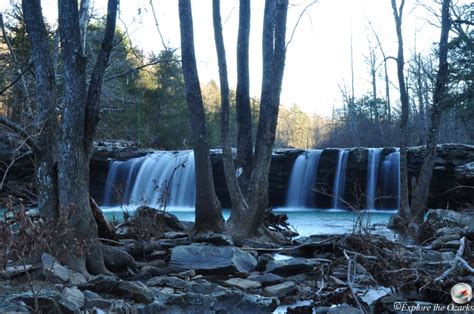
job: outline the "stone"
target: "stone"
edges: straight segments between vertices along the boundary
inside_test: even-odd
[[[164,287],[162,286],[171,287],[177,289],[183,289],[186,287],[187,283],[185,280],[174,277],[155,277],[147,281],[146,285],[150,287]]]
[[[253,280],[259,282],[263,285],[273,285],[281,283],[285,281],[285,278],[282,277],[278,275],[276,275],[272,273],[265,273],[261,275],[253,275],[248,277],[247,279]]]
[[[149,303],[153,301],[154,297],[152,291],[145,285],[139,281],[125,281],[108,276],[103,275],[99,275],[93,280],[85,284],[78,286],[79,289],[84,290],[90,290],[97,293],[104,293],[118,296],[122,297],[141,303]]]
[[[70,301],[76,304],[78,304],[77,305],[79,309],[84,305],[85,299],[83,292],[76,287],[65,287],[61,293],[61,297]]]
[[[104,310],[108,310],[112,308],[113,302],[99,298],[97,299],[90,298],[92,299],[86,299],[86,300],[83,306],[84,309],[91,309],[95,308]]]
[[[195,234],[192,238],[193,242],[201,242],[214,244],[216,245],[233,246],[234,244],[231,237],[223,234],[209,232],[205,233],[199,233]]]
[[[457,181],[463,181],[474,180],[474,161],[458,166],[457,165],[454,171],[456,176]]]
[[[169,265],[173,266],[182,267],[186,269],[193,269],[198,273],[225,274],[229,274],[239,272],[250,272],[255,269],[257,262],[254,256],[236,247],[222,246],[216,246],[208,244],[190,244],[192,245],[178,246],[172,249]]]
[[[164,233],[164,237],[167,239],[185,238],[189,236],[188,235],[186,232],[174,231],[169,231]]]
[[[247,294],[243,292],[235,290],[228,290],[209,294],[191,293],[187,293],[179,295],[175,294],[169,294],[159,293],[156,300],[150,304],[142,306],[138,306],[137,311],[138,314],[171,313],[271,313],[278,305],[278,299],[271,297],[266,297],[255,295]]]
[[[189,283],[186,287],[186,292],[208,294],[219,292],[223,292],[228,291],[228,289],[216,284],[210,282],[204,279],[197,279]]]
[[[101,299],[101,296],[98,294],[92,291],[88,290],[83,290],[85,291],[82,291],[84,296],[86,300],[89,299]]]
[[[156,241],[157,243],[163,247],[168,248],[173,248],[177,246],[189,245],[193,242],[188,238],[176,238],[174,239],[161,239]]]
[[[72,312],[79,312],[84,304],[85,302],[85,298],[82,292],[76,287],[69,288],[65,287],[61,293],[61,297],[60,298],[57,302],[69,311]]]
[[[353,307],[345,303],[334,307],[329,308],[328,312],[326,313],[331,314],[362,314],[362,312],[360,310]]]
[[[10,278],[25,274],[27,272],[33,269],[33,265],[29,264],[24,264],[26,265],[17,265],[7,266],[4,270],[0,272],[0,276],[4,279],[10,279]]]
[[[224,282],[226,285],[236,287],[244,290],[260,288],[261,287],[261,283],[251,280],[239,278],[232,278]]]
[[[273,261],[274,259],[272,255],[267,253],[258,256],[256,270],[260,271],[264,271],[268,262]]]
[[[63,283],[67,283],[70,277],[69,270],[65,267],[60,264],[56,259],[49,254],[43,253],[41,258],[43,271],[44,276],[48,279],[53,279],[58,280]]]
[[[69,283],[74,286],[75,286],[86,283],[87,281],[87,280],[84,275],[80,274],[82,273],[71,272],[70,274]]]
[[[268,294],[268,295],[275,296],[279,298],[287,297],[297,291],[297,287],[294,282],[290,281],[288,281],[280,284],[269,286],[264,289],[264,292]]]
[[[471,227],[468,227],[464,233],[464,235],[465,235],[467,239],[472,240],[474,241],[474,226],[469,226]]]
[[[290,275],[299,274],[312,271],[316,265],[320,264],[318,261],[309,259],[301,258],[291,258],[293,259],[281,260],[274,260],[269,262],[266,266],[265,272],[271,272],[277,274],[286,276]]]
[[[188,270],[186,271],[180,272],[176,274],[177,277],[182,279],[189,280],[189,278],[192,278],[196,276],[196,272],[193,270]]]
[[[166,294],[174,294],[175,292],[176,291],[172,288],[168,287],[163,287],[165,288],[160,288],[160,292]]]

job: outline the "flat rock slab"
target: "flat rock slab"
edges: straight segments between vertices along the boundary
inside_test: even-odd
[[[155,277],[151,279],[147,282],[147,286],[154,287],[169,287],[177,289],[183,289],[187,286],[188,282],[182,279],[174,277],[168,277],[164,276],[166,277]]]
[[[50,279],[56,279],[63,283],[64,283],[68,282],[70,278],[70,274],[68,269],[60,264],[54,257],[46,253],[43,253],[41,258],[42,262],[43,272],[46,277]]]
[[[287,276],[292,275],[299,274],[312,271],[315,266],[320,263],[316,260],[301,258],[292,258],[294,259],[280,260],[274,260],[267,263],[265,272],[271,272],[275,274]]]
[[[201,242],[214,244],[216,245],[233,246],[234,244],[231,237],[226,235],[215,233],[210,232],[208,233],[201,233],[195,234],[192,238],[193,242]]]
[[[235,247],[225,246],[216,246],[208,244],[193,244],[189,245],[178,246],[172,249],[169,265],[189,269],[193,269],[199,273],[226,274],[241,272],[250,272],[254,270],[257,264],[255,257],[249,253]]]
[[[140,281],[125,281],[108,276],[98,275],[94,280],[82,285],[78,286],[79,289],[84,290],[89,290],[98,293],[105,293],[123,297],[140,303],[148,303],[153,302],[154,296],[151,290]]]
[[[259,282],[251,280],[239,278],[232,278],[230,279],[225,281],[224,283],[229,286],[233,286],[244,290],[250,289],[254,289],[262,287],[261,286],[261,284]]]
[[[276,275],[272,273],[265,273],[261,275],[259,275],[249,276],[247,279],[259,282],[263,285],[272,285],[281,283],[285,281],[285,278],[278,275]]]
[[[0,276],[5,279],[9,279],[16,276],[24,274],[29,271],[32,270],[33,266],[34,265],[28,264],[24,265],[21,265],[9,266],[5,268],[6,269],[1,272],[0,271]]]
[[[264,290],[268,295],[276,296],[276,297],[280,298],[288,296],[292,294],[296,291],[297,287],[294,282],[290,281],[271,286],[266,287]]]

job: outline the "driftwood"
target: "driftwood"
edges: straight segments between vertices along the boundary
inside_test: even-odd
[[[442,284],[449,275],[462,269],[474,274],[474,268],[469,265],[462,257],[463,253],[464,254],[466,238],[462,237],[460,241],[460,246],[452,263],[450,268],[448,269],[433,281],[438,284]]]
[[[114,241],[118,241],[117,235],[116,235],[114,227],[107,219],[95,201],[91,196],[89,199],[91,210],[98,227],[98,234],[100,238],[102,238],[109,239]]]

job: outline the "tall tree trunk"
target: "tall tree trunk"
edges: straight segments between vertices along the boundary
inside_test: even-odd
[[[427,146],[420,173],[418,177],[417,183],[412,195],[411,209],[415,224],[422,222],[429,194],[429,189],[433,171],[436,155],[436,150],[439,133],[439,126],[442,113],[445,106],[444,102],[446,98],[446,85],[448,78],[448,37],[451,26],[450,13],[450,0],[443,0],[442,4],[441,25],[441,32],[439,45],[438,70],[433,97],[433,103],[430,110],[430,126],[428,132]]]
[[[285,40],[288,0],[266,0],[265,4],[262,47],[263,53],[263,67],[261,99],[259,121],[256,140],[254,159],[254,164],[251,175],[247,200],[249,210],[232,210],[228,230],[234,237],[239,238],[258,236],[261,231],[264,214],[268,204],[268,176],[277,122],[281,90],[286,54]]]
[[[230,110],[229,89],[227,67],[224,41],[222,31],[222,27],[220,11],[220,0],[213,0],[213,19],[214,33],[219,70],[221,98],[221,140],[223,148],[223,154],[224,174],[232,205],[232,209],[241,210],[246,210],[246,204],[241,191],[239,183],[236,176],[231,144],[229,114]]]
[[[408,125],[409,103],[408,93],[405,82],[404,67],[404,54],[402,28],[402,18],[405,1],[402,0],[398,9],[395,0],[391,0],[392,8],[396,26],[396,30],[398,42],[397,65],[397,74],[400,92],[401,110],[400,133],[400,194],[400,201],[399,216],[407,222],[411,220],[411,215],[408,197],[409,192],[408,185],[407,153],[408,135]]]
[[[41,132],[36,140],[36,144],[40,149],[35,151],[35,176],[37,187],[38,208],[41,216],[47,218],[58,218],[58,191],[56,161],[57,161],[57,151],[56,142],[58,130],[56,111],[56,86],[54,69],[48,36],[41,11],[41,5],[40,0],[22,0],[23,15],[32,49],[32,59],[35,71],[37,111],[35,124],[37,132]]]
[[[196,187],[195,232],[210,231],[219,232],[223,230],[224,222],[221,212],[220,203],[215,193],[211,164],[209,154],[209,149],[207,132],[202,98],[195,56],[192,14],[190,0],[179,0],[179,12],[183,74],[185,82],[186,94],[186,98],[188,106],[190,123],[193,130],[193,141],[195,164]]]
[[[239,178],[239,182],[242,186],[242,190],[246,193],[252,169],[253,146],[252,137],[252,121],[250,104],[249,83],[249,47],[250,25],[251,13],[250,0],[240,0],[238,37],[237,48],[237,75],[236,106],[238,128],[237,145],[237,166],[243,170]]]
[[[58,165],[59,183],[59,204],[63,215],[71,213],[68,222],[73,231],[72,237],[91,246],[95,246],[94,240],[98,238],[97,226],[92,215],[89,203],[89,171],[87,154],[84,145],[85,119],[86,89],[86,60],[82,52],[82,48],[79,24],[78,6],[76,1],[58,0],[58,26],[61,39],[62,57],[64,68],[64,91],[62,104],[61,127],[61,137],[59,143],[59,160]],[[71,257],[68,263],[74,270],[86,273],[86,255],[79,257],[67,255]]]

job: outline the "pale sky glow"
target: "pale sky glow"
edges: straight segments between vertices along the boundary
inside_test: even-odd
[[[350,38],[352,29],[355,70],[355,84],[356,96],[370,91],[368,67],[364,60],[368,53],[368,39],[376,47],[376,41],[368,25],[369,19],[378,33],[386,54],[390,56],[396,56],[397,44],[390,0],[320,0],[310,7],[301,20],[288,50],[281,100],[284,105],[298,104],[304,111],[329,116],[333,106],[340,106],[341,100],[339,85],[350,84]],[[132,43],[147,52],[158,53],[163,47],[152,14],[149,0],[121,0],[118,26],[122,29],[126,26],[131,36]],[[218,82],[218,72],[212,25],[212,0],[207,0],[192,0],[194,21],[196,54],[201,83],[205,83],[213,79]],[[414,49],[415,37],[418,52],[427,52],[439,37],[439,30],[426,22],[427,9],[415,4],[422,1],[436,9],[438,5],[429,0],[419,1],[407,0],[404,13],[405,56],[407,60]],[[261,38],[264,0],[252,0],[252,9],[250,54],[251,95],[259,96],[261,80]],[[236,88],[236,47],[238,23],[238,0],[222,0],[221,5],[228,65],[230,86]],[[178,0],[153,0],[160,29],[169,47],[176,48],[180,47],[178,8]],[[313,0],[290,0],[287,40],[288,40],[299,16],[306,5]],[[43,1],[43,9],[49,20],[53,20],[56,9],[56,2],[52,0]],[[97,12],[105,12],[106,0],[93,0],[93,4]],[[396,87],[395,62],[390,63],[391,79]],[[9,0],[0,0],[0,5],[5,9],[9,4]],[[380,95],[382,95],[382,80],[379,81]],[[379,60],[382,60],[381,54],[377,51]],[[433,22],[434,17],[427,17]]]

